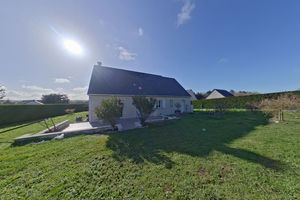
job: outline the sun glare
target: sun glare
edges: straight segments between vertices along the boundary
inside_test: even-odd
[[[82,49],[80,45],[74,41],[73,40],[65,39],[64,41],[63,39],[63,44],[66,49],[70,52],[74,54],[78,54],[78,55],[82,53]]]

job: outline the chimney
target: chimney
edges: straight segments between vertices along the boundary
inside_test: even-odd
[[[96,65],[97,66],[102,66],[102,62],[98,61]]]

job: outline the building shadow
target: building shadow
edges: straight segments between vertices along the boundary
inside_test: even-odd
[[[217,151],[234,156],[247,161],[259,164],[267,168],[275,170],[281,170],[284,165],[280,162],[245,149],[232,148],[227,145],[237,139],[244,137],[258,126],[267,125],[270,119],[261,113],[239,112],[232,112],[221,115],[211,115],[204,113],[187,114],[180,119],[169,121],[162,125],[158,124],[152,124],[149,128],[132,130],[108,135],[107,147],[113,151],[113,157],[117,160],[121,161],[125,159],[131,159],[136,163],[141,163],[145,161],[151,162],[157,164],[164,164],[167,168],[172,166],[175,163],[165,154],[175,152],[197,157],[206,157],[213,151]]]

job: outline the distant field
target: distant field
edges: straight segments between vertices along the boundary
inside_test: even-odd
[[[266,117],[260,113],[240,112],[229,112],[223,115],[210,115],[204,112],[196,112],[164,124],[151,125],[147,128],[106,135],[88,135],[47,142],[40,144],[33,143],[22,146],[11,146],[12,138],[26,133],[35,132],[43,129],[39,124],[35,124],[11,130],[17,126],[4,127],[0,128],[0,199],[169,199],[296,199],[300,197],[300,121],[296,118],[299,113],[287,113],[286,118],[297,122],[270,123]],[[74,121],[75,117],[86,113],[78,113],[54,118],[56,122],[68,119]]]

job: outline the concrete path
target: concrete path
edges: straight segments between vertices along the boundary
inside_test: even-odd
[[[75,131],[87,129],[93,129],[91,128],[96,127],[91,124],[92,123],[86,122],[82,122],[80,123],[70,124],[67,128],[62,131],[63,132],[71,131]]]
[[[43,132],[35,134],[27,134],[13,139],[15,143],[37,142],[44,140],[48,140],[54,138],[58,136],[65,137],[71,137],[76,135],[87,134],[103,133],[109,131],[113,130],[112,129],[110,125],[106,123],[97,123],[83,122],[79,123],[69,124],[69,126],[59,132],[45,133]],[[128,130],[133,129],[140,127],[141,127],[139,119],[135,118],[130,118],[132,119],[122,119],[118,120],[118,124],[117,125],[120,131]],[[158,116],[160,117],[151,117],[145,122],[153,122],[160,121],[164,120],[162,116]]]

